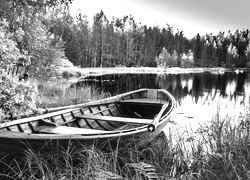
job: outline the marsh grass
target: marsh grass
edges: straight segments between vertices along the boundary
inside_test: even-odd
[[[195,179],[210,180],[214,179],[223,180],[246,180],[250,179],[250,155],[249,132],[250,122],[249,111],[248,109],[236,118],[227,116],[222,118],[219,111],[214,116],[212,120],[204,124],[200,124],[198,129],[183,129],[181,130],[177,127],[168,133],[165,138],[161,137],[149,142],[142,142],[134,145],[126,150],[127,154],[124,156],[130,159],[128,162],[145,162],[154,166],[158,174],[158,178],[171,180],[180,179]]]
[[[123,178],[114,172],[113,164],[114,156],[112,153],[105,153],[101,151],[97,148],[93,146],[83,146],[77,147],[70,145],[65,149],[55,149],[55,147],[51,147],[51,151],[44,152],[40,152],[29,149],[24,152],[23,156],[17,158],[12,160],[8,165],[6,163],[4,168],[2,168],[3,173],[0,173],[0,179],[14,179],[27,180],[25,179],[34,180],[40,179],[45,180],[74,180],[97,179],[111,179],[111,177],[116,177],[116,179]]]
[[[88,86],[84,86],[78,87],[75,85],[69,85],[68,81],[64,80],[56,80],[52,81],[48,81],[42,82],[37,83],[38,90],[39,94],[39,99],[37,103],[37,106],[41,108],[47,108],[64,106],[69,105],[77,104],[109,97],[109,93],[104,93],[98,90],[95,90]]]

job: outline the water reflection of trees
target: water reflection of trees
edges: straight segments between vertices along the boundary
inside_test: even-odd
[[[213,100],[219,96],[224,98],[228,98],[230,101],[236,98],[236,96],[242,96],[242,95],[246,96],[245,92],[247,87],[244,85],[248,82],[245,81],[250,81],[249,78],[247,80],[246,75],[248,73],[241,73],[237,74],[232,72],[227,72],[223,74],[214,74],[206,72],[208,73],[184,74],[173,75],[167,74],[162,74],[157,76],[157,81],[160,87],[165,89],[171,92],[175,97],[180,104],[185,96],[190,95],[194,103],[198,103],[198,100],[202,98],[202,101],[209,101],[209,99]]]
[[[93,88],[98,89],[104,92],[108,92],[112,95],[114,95],[134,90],[142,88],[160,88],[156,83],[155,85],[156,78],[156,74],[107,74],[109,75],[93,76],[87,77],[83,79],[79,82],[77,86],[87,85],[91,85],[92,87]]]
[[[215,74],[207,72],[205,73],[173,74],[114,74],[98,76],[86,77],[84,81],[78,82],[78,86],[85,84],[91,85],[93,88],[108,92],[112,95],[114,95],[142,88],[160,88],[165,89],[172,93],[180,104],[185,96],[191,96],[193,103],[197,103],[200,100],[207,102],[215,100],[215,98],[219,97],[226,98],[230,101],[235,100],[239,96],[243,96],[244,99],[249,99],[250,91],[250,75],[246,72],[237,74],[233,72],[226,72],[222,74]]]

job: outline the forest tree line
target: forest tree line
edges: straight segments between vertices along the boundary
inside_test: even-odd
[[[1,63],[7,64],[19,61],[30,66],[35,71],[43,73],[54,68],[70,61],[74,66],[83,67],[113,67],[124,66],[131,67],[142,66],[155,67],[157,66],[170,67],[174,66],[179,67],[243,67],[248,66],[250,52],[249,43],[250,35],[248,30],[244,30],[233,32],[218,32],[218,35],[207,34],[202,36],[198,34],[191,39],[187,39],[184,32],[178,30],[175,32],[169,24],[161,28],[157,26],[149,27],[140,23],[136,22],[132,15],[122,17],[122,18],[115,17],[108,19],[103,11],[96,13],[93,18],[91,25],[85,13],[80,11],[73,15],[69,9],[70,0],[56,0],[46,1],[24,0],[9,0],[0,2],[0,54]]]

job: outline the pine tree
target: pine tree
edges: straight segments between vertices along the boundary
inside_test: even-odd
[[[194,43],[194,47],[193,51],[194,55],[193,58],[194,56],[194,61],[196,65],[200,64],[201,58],[202,49],[201,38],[199,34],[200,33],[198,33],[195,38]]]

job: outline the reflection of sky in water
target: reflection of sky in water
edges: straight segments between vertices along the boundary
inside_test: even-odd
[[[182,101],[179,103],[177,103],[177,107],[176,112],[178,114],[171,119],[179,125],[182,126],[192,126],[194,129],[194,126],[199,126],[206,122],[212,121],[212,118],[216,116],[217,112],[219,112],[219,116],[222,118],[230,117],[235,120],[240,116],[241,112],[248,108],[250,101],[250,79],[246,78],[243,85],[238,84],[237,77],[222,83],[226,84],[223,90],[223,88],[216,89],[216,87],[211,87],[211,89],[202,88],[202,90],[199,94],[199,98],[195,97],[193,92],[188,94],[177,101]],[[181,82],[182,89],[186,88],[190,93],[194,87],[193,78],[188,79],[182,79]],[[242,91],[238,92],[239,86],[243,86]]]
[[[245,110],[249,110],[250,96],[250,83],[249,74],[243,81],[239,81],[237,77],[224,82],[224,87],[220,86],[222,88],[217,88],[218,86],[213,86],[209,89],[203,89],[201,92],[203,93],[190,93],[183,97],[177,100],[182,102],[178,104],[176,110],[176,115],[172,116],[171,120],[176,123],[169,123],[165,129],[165,133],[172,138],[173,145],[184,144],[180,147],[185,149],[186,156],[192,155],[192,147],[198,146],[201,141],[202,143],[202,147],[208,151],[208,152],[212,152],[210,143],[215,143],[214,141],[210,141],[208,137],[204,137],[204,134],[196,133],[200,130],[210,126],[211,119],[212,120],[216,121],[218,114],[221,119],[221,122],[226,119],[234,128],[233,124],[239,125],[239,118]],[[184,80],[181,82],[182,86],[182,89],[186,87],[191,92],[193,88],[193,84],[190,79],[188,80]],[[197,99],[193,94],[199,94],[199,98]],[[196,139],[193,141],[189,141],[189,139]],[[218,110],[219,114],[216,113]],[[184,114],[177,114],[182,113]]]

